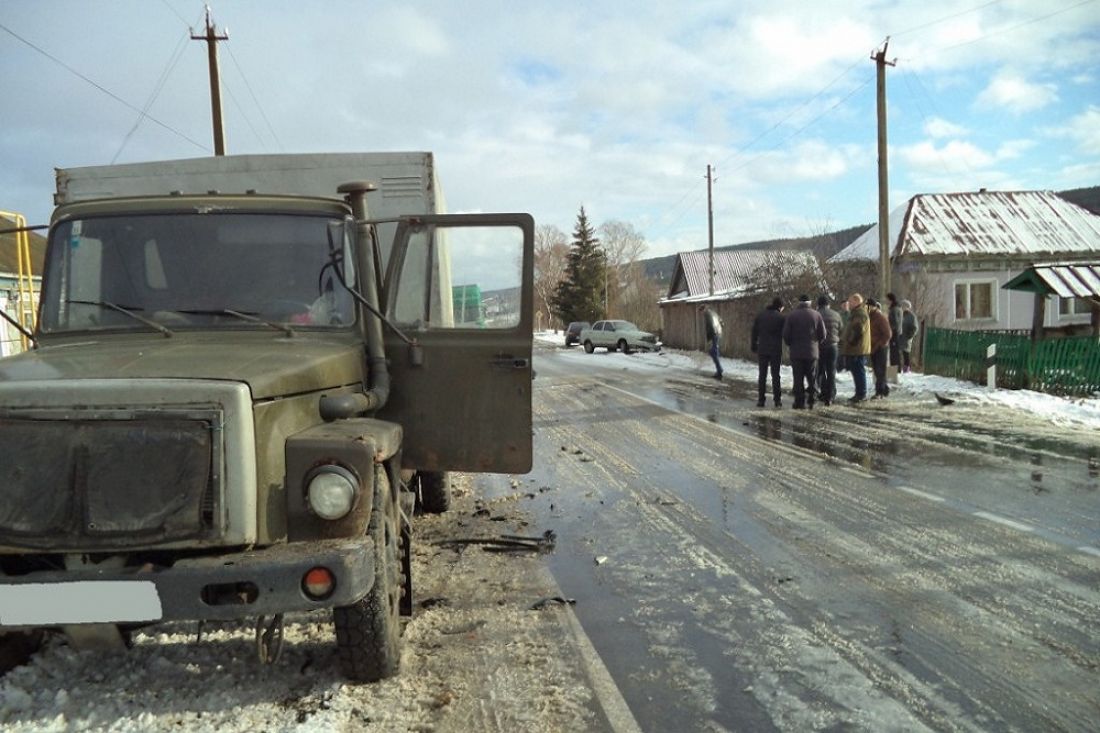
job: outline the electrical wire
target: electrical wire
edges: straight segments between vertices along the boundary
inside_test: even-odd
[[[263,108],[255,94],[244,72],[243,68],[238,61],[230,46],[226,46],[230,56],[242,79],[266,126],[271,135],[274,139],[280,150],[286,150],[270,122]]]
[[[0,22],[0,29],[6,32],[18,40],[108,96],[129,109],[140,114],[142,110],[132,104],[81,73],[71,66],[20,35]],[[209,148],[169,125],[149,115],[145,115],[147,119],[166,130],[174,134],[206,152],[210,152]]]
[[[147,116],[149,110],[163,89],[169,77],[182,56],[189,35],[185,34],[181,38],[146,103],[129,131],[125,136],[115,154],[110,161],[112,165],[116,162],[127,144],[137,130],[141,123]]]

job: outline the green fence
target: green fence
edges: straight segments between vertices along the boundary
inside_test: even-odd
[[[1044,340],[1033,344],[1028,331],[965,331],[935,328],[928,328],[924,345],[924,367],[926,372],[981,383],[986,381],[986,355],[989,344],[996,344],[997,385],[1001,387],[1014,389],[1025,388],[1057,394],[1086,395],[1100,392],[1100,340],[1094,337],[1079,337]]]

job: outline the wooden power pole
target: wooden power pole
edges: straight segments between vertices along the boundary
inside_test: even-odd
[[[707,184],[708,229],[708,264],[709,294],[713,296],[714,292],[714,252],[713,229],[712,185],[713,181],[712,174],[712,167],[708,163],[706,176]]]
[[[225,156],[225,139],[222,116],[219,71],[217,49],[217,42],[229,40],[227,29],[222,35],[218,35],[212,22],[210,6],[206,5],[206,12],[205,33],[201,35],[191,34],[191,39],[207,41],[208,47],[208,62],[209,68],[215,156]]]
[[[878,297],[883,298],[891,289],[891,276],[889,214],[887,148],[886,70],[886,66],[896,66],[896,59],[888,62],[885,57],[889,42],[888,36],[882,48],[871,56],[877,67],[878,179],[880,278],[881,291]]]

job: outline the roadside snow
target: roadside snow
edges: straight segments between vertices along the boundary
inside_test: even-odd
[[[899,382],[891,388],[913,397],[927,397],[930,401],[937,394],[953,399],[961,406],[978,408],[993,405],[1028,413],[1032,417],[1041,418],[1057,426],[1100,428],[1100,396],[1085,398],[1068,398],[1027,390],[990,389],[973,383],[940,376],[910,373],[899,375]],[[667,349],[657,354],[638,353],[616,361],[616,368],[631,370],[673,369],[710,375],[714,366],[706,353]],[[749,361],[723,357],[721,361],[727,378],[755,382],[757,378],[757,365]],[[564,336],[551,332],[540,332],[535,335],[537,341],[562,347]],[[845,371],[837,374],[840,393],[850,390],[851,378]],[[789,366],[783,365],[781,375],[785,387],[791,384],[793,377]],[[571,357],[582,358],[587,356],[580,347],[568,350]],[[872,376],[868,373],[869,385]]]
[[[351,685],[337,671],[331,617],[328,611],[288,615],[284,651],[279,661],[268,667],[257,662],[252,622],[208,623],[198,643],[194,623],[165,623],[136,633],[132,650],[112,652],[73,649],[61,637],[52,637],[29,663],[0,676],[0,729],[8,733],[87,731],[134,733],[153,731],[217,731],[221,733],[264,731],[326,732],[331,731],[520,731],[604,730],[606,725],[593,699],[592,684],[573,646],[572,609],[552,604],[541,610],[531,608],[540,599],[561,594],[540,556],[529,553],[491,553],[476,545],[448,545],[449,540],[498,536],[502,533],[541,534],[527,524],[520,488],[493,500],[480,499],[472,478],[459,474],[451,512],[414,519],[413,567],[417,609],[405,626],[400,675],[375,684]]]

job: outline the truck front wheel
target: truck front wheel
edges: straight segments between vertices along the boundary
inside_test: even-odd
[[[583,345],[586,353],[591,354],[594,350],[594,346],[590,340],[586,340]]]
[[[386,473],[380,469],[376,474],[377,490],[374,507],[368,528],[367,539],[373,549],[375,564],[375,582],[364,598],[348,606],[333,608],[333,614],[339,661],[345,677],[358,682],[372,682],[393,676],[399,669],[400,643],[399,609],[402,584],[399,545],[401,538],[399,513]]]
[[[451,475],[447,472],[420,471],[418,474],[420,485],[419,493],[422,512],[434,514],[444,513],[449,510],[451,499]]]

